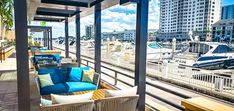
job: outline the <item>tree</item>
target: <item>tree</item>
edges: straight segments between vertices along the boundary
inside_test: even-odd
[[[13,23],[13,10],[14,6],[13,4],[13,0],[0,0],[0,18],[1,34],[1,39],[3,39],[5,35],[5,31],[10,29],[11,27],[12,29]]]

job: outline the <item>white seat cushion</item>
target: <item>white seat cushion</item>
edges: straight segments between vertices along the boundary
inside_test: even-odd
[[[51,94],[51,99],[53,104],[57,104],[68,103],[74,103],[81,102],[89,100],[91,100],[93,95],[93,92],[91,92],[87,93],[78,95],[59,95]]]
[[[45,99],[41,98],[41,105],[44,106],[48,106],[52,105],[52,101],[50,100]]]
[[[133,96],[137,95],[137,86],[127,89],[123,90],[106,90],[106,92],[105,96],[108,97],[113,97],[128,96]]]

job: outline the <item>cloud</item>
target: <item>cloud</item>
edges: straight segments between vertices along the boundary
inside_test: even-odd
[[[135,29],[136,27],[136,4],[132,4],[125,6],[121,6],[117,5],[109,8],[102,11],[102,32],[111,32],[115,30],[117,31],[121,31],[125,29]],[[158,0],[150,0],[149,5],[148,29],[158,29],[159,27],[159,23],[160,7],[159,5],[160,1]],[[49,26],[53,26],[53,33],[54,37],[64,36],[64,23],[48,23]],[[94,15],[91,15],[80,19],[82,20],[81,21],[81,36],[85,35],[85,26],[88,25],[93,25],[94,23]],[[71,36],[75,36],[75,23],[74,21],[70,23],[69,24],[69,35]]]
[[[121,31],[125,29],[135,29],[136,25],[136,5],[134,4],[129,4],[131,5],[123,6],[117,5],[102,11],[102,32],[111,32],[115,30],[117,31]],[[149,4],[149,9],[148,28],[151,29],[158,29],[159,27],[159,23],[160,7],[159,5],[160,1],[158,0],[151,0]],[[85,19],[85,22],[81,22],[81,24],[84,30],[85,24],[86,25],[94,24],[93,23],[93,16],[91,17],[82,18]],[[83,34],[82,32],[81,35],[85,35],[85,33],[83,30]]]

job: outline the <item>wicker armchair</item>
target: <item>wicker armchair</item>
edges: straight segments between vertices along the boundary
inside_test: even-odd
[[[90,101],[75,103],[60,104],[56,104],[49,106],[41,106],[41,111],[93,111],[94,101],[92,100],[88,100]]]
[[[97,100],[95,102],[95,111],[136,111],[136,108],[139,96],[137,94],[136,96],[132,96],[120,97],[113,97]]]

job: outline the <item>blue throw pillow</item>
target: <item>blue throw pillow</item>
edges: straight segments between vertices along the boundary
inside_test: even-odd
[[[82,74],[83,70],[89,70],[89,67],[72,67],[74,68],[70,68],[68,69],[69,79],[67,79],[71,82],[80,82],[82,78]]]
[[[55,61],[57,61],[61,60],[60,54],[51,54],[55,57]]]
[[[66,77],[63,73],[63,70],[62,69],[54,68],[47,68],[49,69],[45,68],[41,68],[39,69],[38,70],[38,74],[41,75],[48,74],[49,73],[51,77],[54,84],[61,83],[63,83],[67,81]]]

